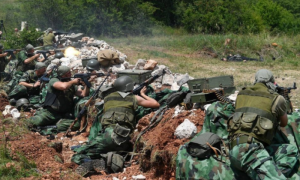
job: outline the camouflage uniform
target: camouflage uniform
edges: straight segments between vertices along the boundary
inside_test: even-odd
[[[55,95],[55,101],[53,105],[47,105],[45,101],[45,105],[44,109],[37,111],[35,115],[29,119],[29,123],[32,125],[39,126],[43,126],[52,125],[56,124],[59,120],[63,118],[70,119],[74,118],[73,114],[74,110],[74,103],[73,98],[76,92],[75,86],[73,85],[68,89],[64,91],[56,90],[53,86],[54,83],[59,81],[60,80],[56,78],[53,78],[49,81],[48,85],[48,89],[47,96],[52,94]]]
[[[218,161],[213,157],[208,158],[210,159],[200,160],[192,156],[187,152],[186,148],[187,142],[185,145],[181,146],[177,154],[176,161],[176,179],[245,179],[245,180],[250,178],[244,174],[246,173],[239,173],[239,171],[233,171],[230,167],[229,169],[230,163],[228,157],[221,157],[225,162]],[[299,179],[299,175],[297,173],[299,165],[298,162],[293,169],[292,165],[293,163],[289,163],[290,158],[293,158],[292,162],[294,161],[294,157],[297,156],[294,146],[287,145],[286,143],[296,144],[294,140],[300,142],[298,137],[299,131],[298,125],[299,126],[297,122],[300,117],[300,113],[296,112],[289,116],[289,125],[282,129],[288,136],[288,140],[286,136],[279,131],[276,134],[272,142],[272,145],[267,148],[273,158],[277,158],[276,162],[276,166],[284,166],[288,167],[294,171],[289,173],[293,176],[289,179]],[[215,102],[209,106],[209,107],[206,111],[205,121],[201,132],[197,134],[194,138],[206,132],[210,132],[215,133],[221,137],[226,143],[228,134],[227,129],[227,119],[234,113],[235,109],[231,104],[227,104],[222,102]],[[239,175],[238,177],[234,177],[234,172]],[[283,144],[281,145],[274,145],[276,144]]]
[[[6,66],[4,72],[8,74],[12,74],[13,72],[14,70],[15,72],[18,60],[11,60]]]
[[[230,162],[228,158],[222,157],[223,162],[216,160],[214,156],[207,159],[201,160],[195,157],[192,157],[187,151],[187,143],[179,148],[176,159],[176,179],[235,179],[234,174],[230,167]],[[215,102],[210,105],[206,111],[205,121],[201,132],[196,135],[193,139],[196,138],[202,134],[208,132],[214,133],[218,135],[226,142],[228,134],[227,129],[227,120],[234,112],[234,107],[230,104],[222,102]]]
[[[114,92],[104,98],[104,113],[101,119],[101,123],[102,129],[98,136],[88,143],[88,144],[76,149],[77,154],[73,154],[72,161],[78,164],[81,164],[88,159],[96,159],[100,158],[100,154],[104,154],[111,151],[122,151],[126,150],[130,146],[129,137],[130,133],[132,133],[134,128],[136,124],[134,114],[134,112],[137,107],[137,101],[134,95],[128,93],[124,98],[121,94],[121,92]]]
[[[270,144],[276,134],[276,130],[278,123],[277,119],[285,114],[286,110],[286,107],[284,98],[268,88],[266,84],[258,82],[253,86],[251,87],[239,92],[236,103],[236,112],[229,120],[229,125],[228,130],[230,133],[230,156],[231,166],[237,177],[245,173],[252,179],[285,179],[290,176],[293,171],[295,166],[298,162],[298,152],[296,146],[289,144]]]
[[[0,80],[3,78],[7,77],[7,74],[5,72],[5,68],[6,66],[9,62],[8,57],[7,59],[7,55],[6,57],[0,57]],[[3,54],[5,53],[0,53]]]
[[[28,70],[33,70],[35,67],[35,65],[37,61],[37,59],[31,61],[30,63],[26,64],[24,62],[28,57],[28,53],[24,50],[20,51],[20,52],[18,56],[18,64],[17,71],[24,72]]]
[[[17,99],[25,97],[23,98],[26,98],[28,94],[30,96],[29,99],[29,100],[31,104],[35,104],[39,102],[40,97],[39,96],[40,89],[39,87],[33,88],[27,88],[24,86],[23,88],[23,85],[16,85],[11,91],[9,94],[9,97],[12,98],[17,98]],[[34,70],[29,70],[25,72],[19,80],[19,82],[36,83],[39,78],[36,74]],[[24,92],[24,87],[27,89],[25,95]]]

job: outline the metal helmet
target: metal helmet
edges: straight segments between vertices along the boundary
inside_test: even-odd
[[[23,107],[27,108],[28,107],[30,103],[29,103],[28,99],[24,98],[20,98],[22,99],[17,100],[16,105],[17,109],[19,109],[19,110]]]
[[[117,78],[113,84],[113,86],[116,91],[127,92],[132,91],[134,87],[134,82],[132,78],[128,76],[122,76],[118,78]]]
[[[25,49],[27,52],[35,48],[34,47],[34,46],[30,44],[26,45]]]
[[[61,52],[56,52],[54,57],[59,59],[64,57],[64,54]]]
[[[60,77],[64,75],[65,74],[70,71],[70,68],[67,66],[59,66],[57,70],[57,75]]]
[[[100,62],[99,61],[95,59],[92,59],[88,61],[86,65],[86,69],[90,71],[99,70],[100,68]]]
[[[37,62],[35,66],[35,70],[39,70],[40,69],[48,67],[47,66],[45,63],[41,62]]]

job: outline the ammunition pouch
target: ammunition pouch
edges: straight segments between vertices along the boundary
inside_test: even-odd
[[[275,135],[275,131],[276,127],[273,122],[272,120],[266,118],[259,115],[255,113],[249,112],[235,112],[230,118],[229,116],[228,125],[228,130],[230,134],[230,136],[232,136],[236,134],[243,134],[252,136],[258,140],[263,142],[267,144],[270,144]]]
[[[106,159],[107,170],[111,173],[116,173],[121,172],[123,171],[124,163],[125,160],[124,159],[122,156],[113,152],[109,152],[106,154],[101,154],[102,157]]]
[[[128,129],[133,130],[134,128],[135,123],[134,111],[128,108],[113,108],[104,113],[102,117],[101,122],[103,126],[106,126],[114,124],[119,124],[120,126],[124,126],[130,128]]]
[[[116,144],[120,145],[125,142],[129,140],[130,139],[129,135],[131,130],[125,127],[123,127],[118,124],[116,124],[116,127],[115,125],[112,135],[111,133],[111,138],[113,139]]]

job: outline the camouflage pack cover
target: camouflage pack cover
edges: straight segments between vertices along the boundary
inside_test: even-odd
[[[187,145],[189,142],[180,147],[176,159],[176,179],[235,179],[234,174],[230,167],[230,161],[226,157],[222,157],[223,162],[216,159],[214,155],[207,159],[201,160],[197,158],[191,156],[187,151]],[[234,113],[234,107],[230,104],[225,103],[221,102],[216,102],[209,106],[206,112],[205,120],[202,131],[195,136],[192,140],[196,139],[199,136],[207,132],[215,133],[219,136],[226,142],[228,134],[227,131],[227,124],[226,119]]]

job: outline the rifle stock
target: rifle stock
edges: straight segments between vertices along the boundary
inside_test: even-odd
[[[87,108],[95,97],[96,97],[101,87],[106,80],[110,74],[107,74],[106,77],[101,84],[96,90],[94,93],[84,105],[84,106],[79,113],[73,122],[69,127],[65,134],[63,135],[66,136],[67,136],[77,121],[81,119],[86,112],[87,110]]]

